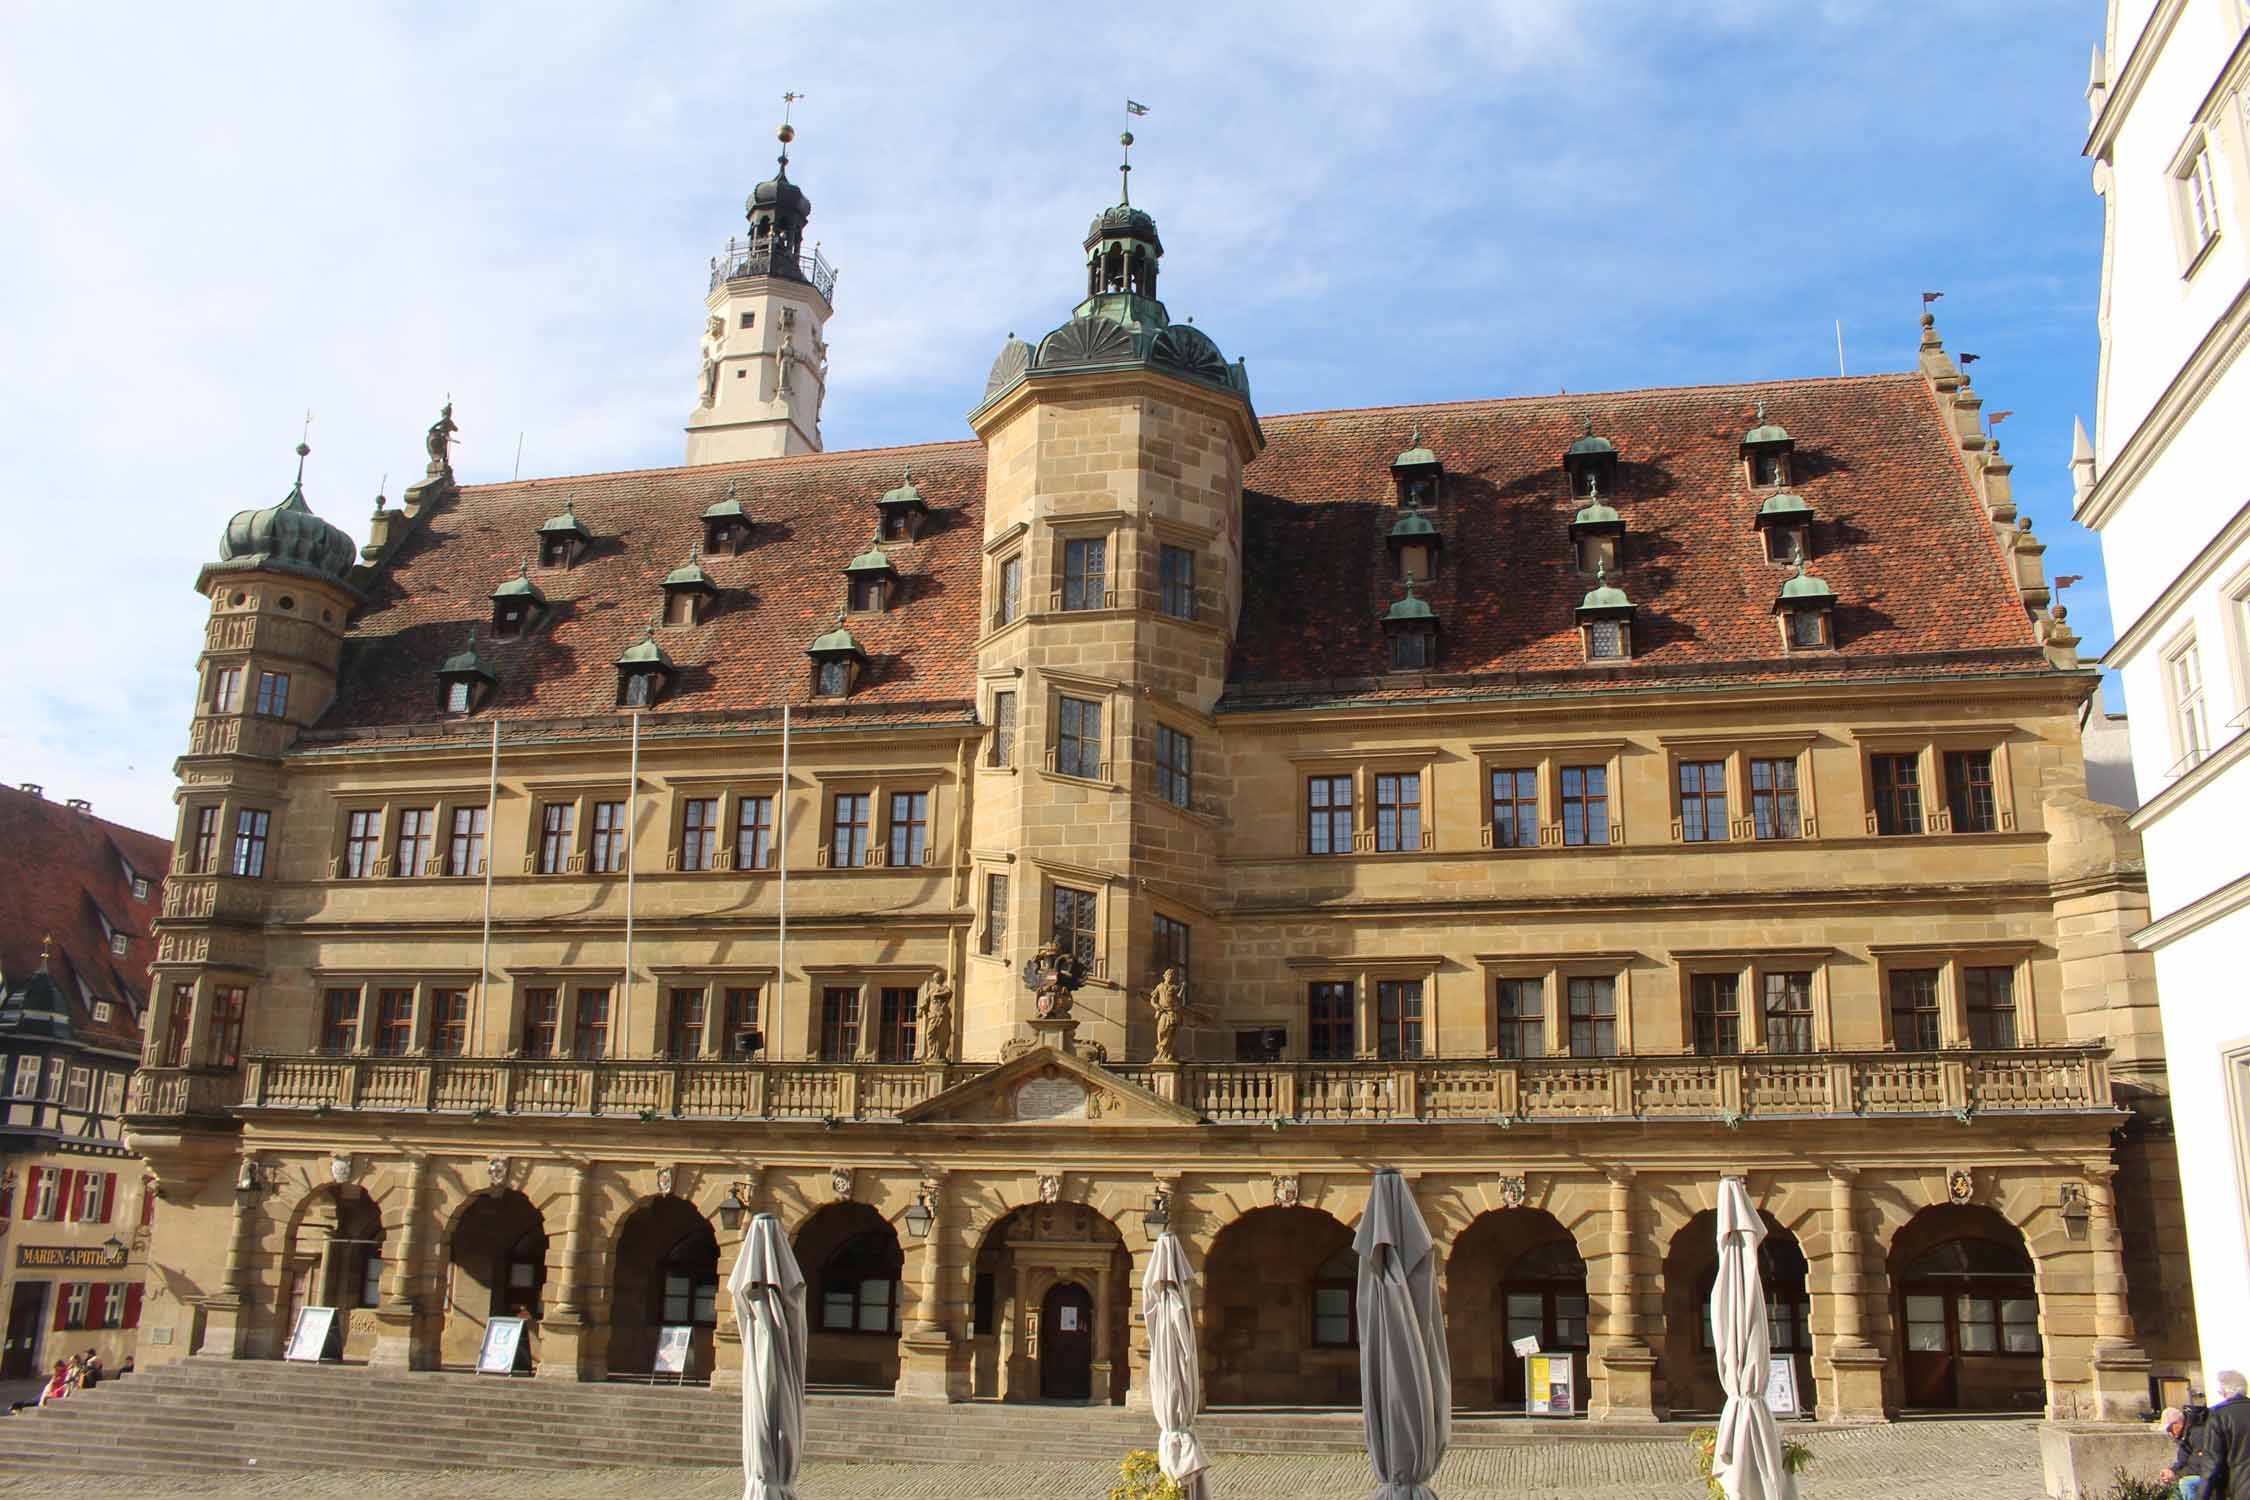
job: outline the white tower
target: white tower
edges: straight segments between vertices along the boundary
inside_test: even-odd
[[[819,420],[827,369],[826,322],[831,313],[835,272],[815,250],[806,253],[801,239],[811,210],[808,197],[785,174],[793,128],[785,123],[778,132],[783,148],[776,177],[757,185],[747,202],[748,238],[729,240],[724,254],[712,260],[697,403],[687,423],[686,464],[697,465],[821,451]]]

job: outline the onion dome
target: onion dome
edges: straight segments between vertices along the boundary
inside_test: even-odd
[[[785,124],[777,130],[777,138],[783,147],[775,176],[757,184],[746,201],[746,210],[754,222],[762,210],[782,223],[801,227],[810,215],[810,200],[800,187],[788,179],[786,173],[788,162],[787,149],[796,136],[793,127]]]
[[[298,574],[337,583],[344,582],[358,552],[349,534],[316,516],[305,501],[302,488],[303,460],[310,450],[306,444],[298,444],[298,474],[288,495],[276,505],[236,513],[225,526],[219,546],[219,565],[229,568],[258,568]]]

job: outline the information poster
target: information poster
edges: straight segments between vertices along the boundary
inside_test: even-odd
[[[526,1320],[521,1317],[493,1317],[487,1323],[476,1367],[479,1373],[512,1374],[529,1368],[528,1348],[525,1339]]]
[[[1058,1308],[1058,1330],[1065,1332],[1074,1332],[1079,1330],[1080,1309],[1074,1305],[1064,1304]]]
[[[1530,1356],[1526,1362],[1527,1411],[1533,1415],[1569,1416],[1575,1413],[1575,1364],[1573,1356],[1566,1354],[1543,1354]]]
[[[341,1358],[341,1340],[336,1308],[309,1305],[299,1310],[283,1358],[288,1361],[311,1362]]]
[[[1795,1417],[1801,1410],[1797,1388],[1795,1364],[1792,1356],[1772,1356],[1770,1361],[1768,1385],[1765,1394],[1765,1402],[1769,1410],[1777,1416]]]
[[[685,1325],[671,1325],[660,1328],[652,1373],[660,1375],[686,1376],[691,1353],[692,1327]]]

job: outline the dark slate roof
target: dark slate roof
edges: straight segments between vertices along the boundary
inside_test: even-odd
[[[1934,399],[1918,375],[1904,374],[1301,414],[1265,419],[1268,451],[1245,472],[1246,595],[1227,696],[1232,704],[1671,683],[1683,686],[1911,673],[2044,671],[2029,620]],[[679,673],[651,724],[774,712],[787,701],[809,716],[956,724],[972,717],[981,611],[983,449],[969,441],[470,487],[437,507],[396,553],[351,626],[342,691],[312,739],[476,736],[485,717],[548,721],[554,734],[614,732],[616,659],[643,637],[668,574],[701,536],[701,518],[732,484],[756,524],[749,550],[702,560],[721,595],[706,624],[658,633]],[[1746,487],[1739,450],[1759,400],[1797,436],[1791,486],[1813,506],[1813,564],[1838,593],[1836,652],[1785,657],[1771,612],[1783,571],[1767,562],[1754,519],[1767,493]],[[1589,584],[1571,565],[1572,498],[1560,460],[1590,418],[1619,451],[1614,503],[1627,529],[1616,582],[1638,604],[1632,661],[1589,668],[1581,659],[1575,612]],[[1439,674],[1389,675],[1380,618],[1400,594],[1384,538],[1398,517],[1390,465],[1416,425],[1445,470],[1442,568],[1422,592],[1441,622]],[[529,638],[479,645],[502,684],[489,710],[466,722],[439,716],[435,677],[568,492],[598,540],[574,568],[533,572],[551,608]],[[864,549],[881,498],[908,463],[934,514],[918,540],[882,544],[901,575],[891,611],[850,617],[868,666],[845,709],[813,703],[805,650],[843,604],[845,565]]]
[[[43,938],[53,937],[48,975],[75,1035],[81,1040],[134,1051],[140,1038],[136,1006],[147,1003],[147,969],[157,951],[151,928],[160,911],[162,883],[172,858],[170,842],[14,788],[0,789],[0,961],[8,1000],[0,1009],[0,1025],[7,1025],[10,1012],[53,1003],[37,975]],[[113,956],[103,918],[129,936],[125,957]],[[95,1024],[86,993],[113,1002],[109,1022]],[[127,865],[149,883],[146,900],[134,899]]]

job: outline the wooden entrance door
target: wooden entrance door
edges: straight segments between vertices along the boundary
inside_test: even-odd
[[[1503,1311],[1501,1344],[1497,1355],[1502,1373],[1500,1398],[1504,1406],[1520,1407],[1525,1401],[1525,1359],[1513,1351],[1516,1340],[1536,1335],[1542,1353],[1571,1355],[1577,1368],[1574,1372],[1576,1405],[1582,1409],[1586,1399],[1585,1363],[1588,1301],[1583,1282],[1563,1285],[1513,1281],[1502,1286],[1500,1298]]]
[[[14,1291],[7,1324],[4,1352],[0,1352],[0,1379],[17,1380],[32,1378],[39,1373],[37,1355],[49,1283],[19,1280]]]
[[[1040,1323],[1040,1392],[1043,1400],[1084,1401],[1091,1399],[1094,1331],[1094,1301],[1085,1287],[1071,1281],[1054,1285],[1043,1301]]]
[[[1902,1288],[1901,1307],[1906,1349],[1903,1367],[1904,1405],[1916,1408],[1953,1408],[1957,1406],[1956,1371],[1957,1338],[1949,1315],[1951,1299],[1944,1287],[1909,1284]]]

